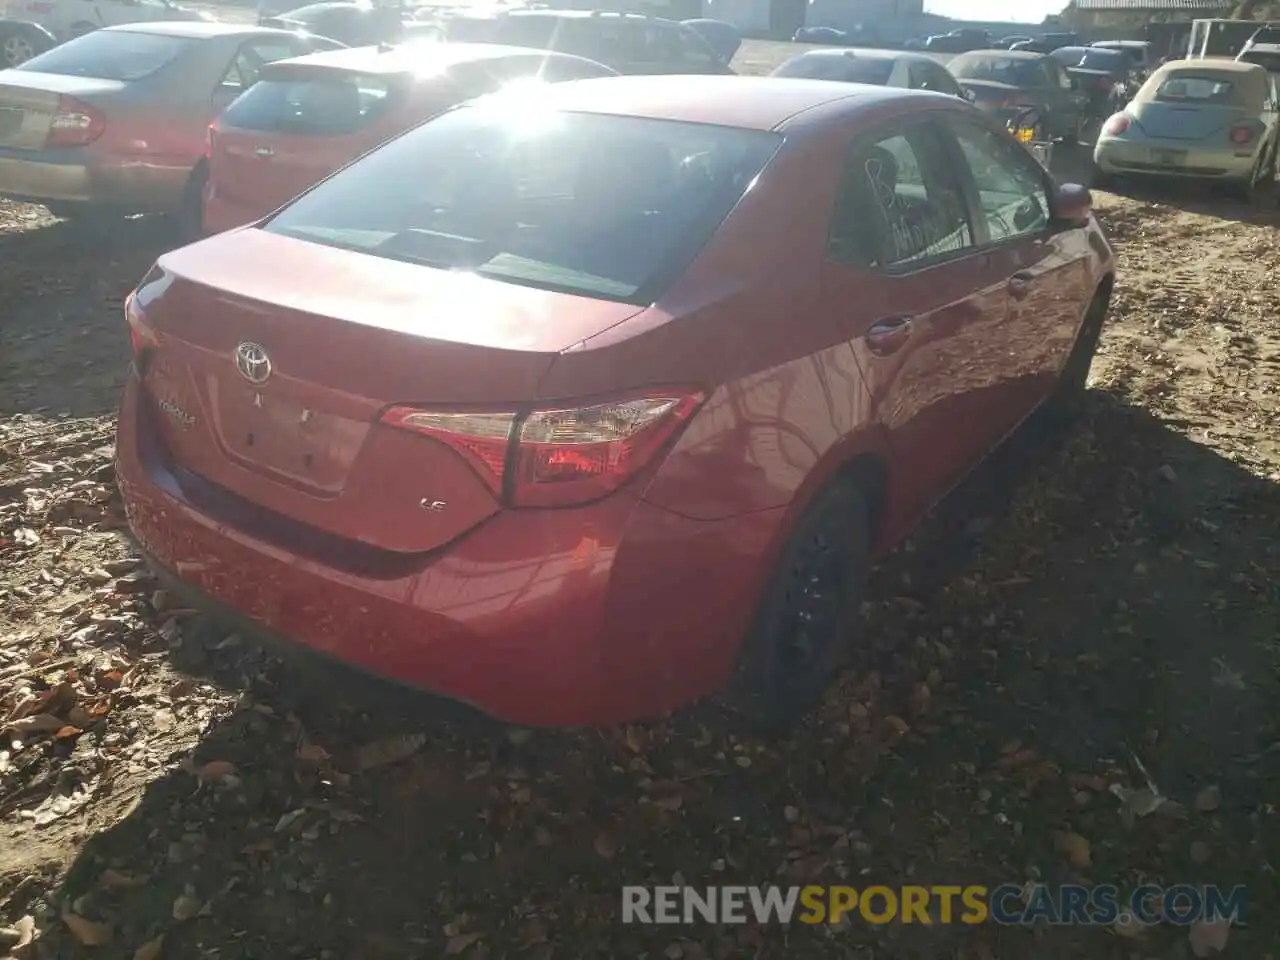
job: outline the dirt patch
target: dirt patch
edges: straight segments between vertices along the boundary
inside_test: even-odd
[[[1275,921],[1276,789],[1280,768],[1280,257],[1275,209],[1102,197],[1099,202],[1120,254],[1120,276],[1085,419],[1065,438],[1027,429],[875,574],[866,655],[802,732],[783,744],[735,740],[696,718],[597,733],[525,734],[457,716],[424,699],[330,670],[318,673],[279,663],[222,628],[175,607],[131,555],[110,468],[113,412],[128,350],[119,301],[166,242],[160,226],[133,220],[109,239],[88,237],[30,207],[0,203],[0,600],[0,926],[0,949],[36,930],[23,956],[398,958],[447,955],[501,957],[1182,957],[1194,955],[1185,929],[1009,928],[850,925],[835,929],[625,927],[619,923],[621,884],[1112,882],[1247,884],[1251,924],[1229,931],[1229,954],[1260,959],[1280,950]]]

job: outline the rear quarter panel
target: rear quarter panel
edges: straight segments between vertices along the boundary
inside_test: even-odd
[[[621,385],[684,384],[705,388],[709,398],[643,490],[644,499],[691,518],[710,520],[786,506],[798,509],[824,476],[859,452],[883,449],[871,418],[869,399],[850,346],[819,284],[829,222],[841,174],[845,136],[839,133],[824,137],[806,136],[786,143],[680,280],[646,312],[565,352],[555,361],[538,391],[543,400],[615,394]]]
[[[151,76],[133,83],[103,106],[109,120],[103,137],[90,148],[100,164],[116,168],[123,179],[145,186],[149,199],[157,206],[170,206],[179,199],[190,173],[203,156],[207,127],[214,118],[213,92],[239,40],[217,37],[204,40]]]

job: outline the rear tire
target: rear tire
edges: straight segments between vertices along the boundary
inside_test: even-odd
[[[192,171],[184,188],[179,207],[175,214],[175,221],[181,242],[191,243],[204,237],[205,233],[203,221],[203,192],[208,180],[208,165],[202,160]]]
[[[782,733],[799,721],[822,696],[833,677],[848,659],[870,564],[871,518],[867,498],[853,482],[839,479],[815,498],[788,537],[743,646],[735,676],[725,694],[730,707],[755,733]]]

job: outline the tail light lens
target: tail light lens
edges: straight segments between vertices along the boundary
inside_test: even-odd
[[[1245,145],[1253,141],[1256,136],[1256,132],[1253,127],[1246,125],[1238,125],[1232,127],[1229,131],[1229,137],[1232,143],[1236,145]]]
[[[51,121],[45,144],[46,148],[60,148],[85,146],[97,140],[105,130],[106,122],[105,117],[97,108],[71,97],[63,95],[59,97],[58,107]]]
[[[1099,78],[1097,86],[1101,90],[1108,92],[1110,92],[1116,84],[1111,78],[1103,76]]]
[[[1103,132],[1108,135],[1115,136],[1122,134],[1128,130],[1132,124],[1131,118],[1124,114],[1116,114],[1109,118],[1104,125]]]
[[[541,408],[526,412],[438,412],[403,406],[390,408],[382,417],[383,424],[414,431],[449,446],[466,459],[495,494],[517,507],[551,507],[578,504],[601,498],[629,482],[687,424],[706,397],[698,390],[662,390],[581,407]]]
[[[145,316],[137,302],[136,293],[130,293],[125,301],[124,308],[134,360],[134,366],[140,379],[145,375],[152,351],[156,345],[155,334],[147,324]]]

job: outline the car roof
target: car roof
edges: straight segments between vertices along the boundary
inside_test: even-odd
[[[844,56],[858,59],[877,60],[903,60],[915,62],[925,61],[937,64],[937,60],[922,53],[871,48],[838,48],[834,47],[803,51],[791,59],[814,57],[839,57]]]
[[[534,48],[497,44],[425,40],[391,47],[367,46],[324,51],[275,62],[291,65],[302,65],[372,74],[426,73],[444,70],[458,63],[501,59],[516,56],[580,61],[585,58]]]
[[[956,58],[980,56],[991,56],[1008,59],[1031,60],[1039,60],[1045,58],[1049,55],[1035,51],[1021,51],[994,49],[989,50],[976,50],[958,54]]]
[[[1167,76],[1174,73],[1193,73],[1211,75],[1216,73],[1229,74],[1247,74],[1265,70],[1260,65],[1227,59],[1211,58],[1173,60],[1153,71],[1152,78]]]
[[[785,78],[708,75],[686,76],[662,75],[606,77],[553,85],[538,94],[538,106],[561,111],[620,115],[761,130],[781,130],[814,108],[835,106],[841,114],[905,98],[954,101],[945,95],[837,81]]]
[[[514,18],[535,18],[539,17],[594,20],[604,22],[623,20],[639,22],[646,22],[679,26],[679,22],[671,19],[624,11],[605,11],[574,9],[540,9],[518,9],[501,12],[498,16]]]
[[[107,31],[118,32],[142,33],[180,37],[203,38],[232,35],[266,35],[289,32],[251,24],[242,24],[208,21],[145,21],[117,25],[101,28]]]

